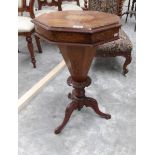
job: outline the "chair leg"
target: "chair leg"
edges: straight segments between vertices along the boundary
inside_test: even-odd
[[[36,68],[36,62],[34,54],[33,46],[32,41],[32,37],[30,36],[26,36],[27,45],[28,47],[31,58],[31,62],[32,62],[34,68]]]
[[[134,9],[135,0],[132,1],[131,11],[135,10]],[[133,14],[131,12],[130,17],[131,18]]]
[[[135,6],[135,11],[134,9],[135,13],[134,16],[135,14],[135,27],[134,31],[136,31],[136,3]]]
[[[128,7],[127,14],[125,22],[127,22],[128,17],[130,8],[130,0],[128,2]]]
[[[40,1],[38,1],[38,10],[41,10],[42,9],[42,5]]]
[[[77,0],[77,5],[80,6],[80,4],[79,0]]]
[[[42,50],[40,42],[40,38],[35,35],[35,38],[37,46],[39,53],[42,53]]]
[[[123,56],[126,58],[125,62],[123,66],[123,74],[125,77],[128,72],[127,66],[131,63],[132,57],[131,58],[131,53]]]
[[[134,32],[136,32],[136,22],[135,25]]]

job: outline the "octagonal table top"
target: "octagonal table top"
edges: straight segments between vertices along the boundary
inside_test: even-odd
[[[119,26],[121,25],[120,20],[120,18],[116,15],[95,11],[57,11],[59,12],[46,13],[34,19],[32,22],[42,27],[47,30],[66,31],[79,32],[91,33],[105,29],[106,29]]]

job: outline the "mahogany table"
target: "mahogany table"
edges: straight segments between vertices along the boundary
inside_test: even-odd
[[[101,12],[93,11],[61,11],[42,15],[36,18],[32,21],[35,25],[35,31],[36,31],[35,35],[52,43],[57,44],[60,50],[68,68],[71,75],[67,81],[68,85],[73,87],[73,91],[67,96],[71,99],[71,103],[67,106],[64,119],[61,125],[56,128],[55,131],[56,134],[60,133],[65,126],[69,120],[71,115],[74,110],[81,110],[82,106],[91,107],[97,114],[106,119],[110,119],[112,115],[103,113],[99,110],[97,101],[95,99],[85,96],[85,87],[88,87],[91,83],[91,78],[87,75],[92,61],[95,54],[97,45],[99,45],[111,41],[115,40],[119,38],[119,28],[121,27],[120,20],[118,16]]]

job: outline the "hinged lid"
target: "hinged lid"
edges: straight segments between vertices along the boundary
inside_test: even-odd
[[[75,32],[92,33],[96,32],[101,31],[104,29],[108,29],[114,27],[120,27],[121,25],[120,18],[116,15],[95,11],[59,11],[57,12],[47,13],[40,16],[31,21],[34,23],[42,27],[47,30],[61,31],[70,32],[70,31]]]

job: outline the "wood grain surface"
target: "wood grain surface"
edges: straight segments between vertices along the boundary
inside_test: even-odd
[[[32,22],[37,23],[38,25],[43,27],[48,30],[61,30],[61,32],[63,27],[63,31],[69,31],[71,28],[71,31],[76,31],[79,29],[81,30],[79,31],[91,32],[95,29],[99,29],[99,30],[104,27],[105,28],[113,26],[114,28],[116,25],[120,25],[120,18],[116,15],[95,11],[59,11],[61,12],[57,12],[47,13],[42,15],[34,19]]]

